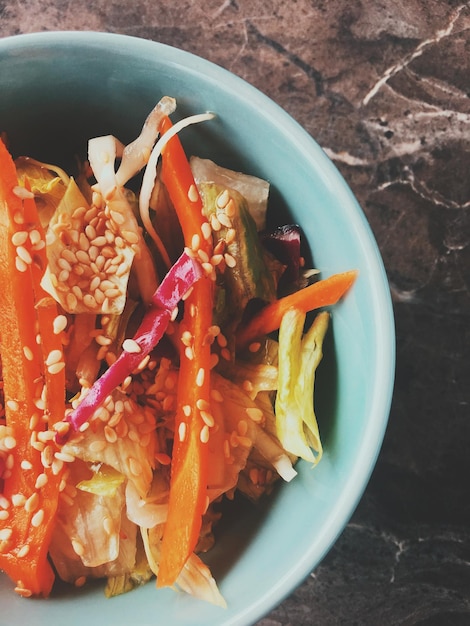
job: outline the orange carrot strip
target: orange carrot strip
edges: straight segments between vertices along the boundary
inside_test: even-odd
[[[0,140],[0,279],[2,286],[2,296],[0,300],[0,346],[6,415],[3,446],[9,448],[9,462],[3,474],[2,506],[9,514],[0,520],[0,569],[5,571],[16,584],[16,590],[21,595],[49,595],[54,579],[54,573],[47,559],[47,554],[57,507],[61,469],[59,463],[53,464],[55,447],[47,441],[40,441],[49,417],[47,380],[56,368],[46,374],[46,367],[38,338],[42,337],[35,293],[41,264],[40,239],[44,241],[34,203],[22,200],[17,191],[18,183],[14,163],[4,144]],[[62,399],[64,394],[64,386],[61,382]],[[54,349],[59,338],[54,337]],[[51,409],[60,413],[64,409]]]
[[[157,581],[157,587],[171,586],[176,580],[181,570],[197,544],[206,503],[208,466],[208,445],[206,439],[208,429],[201,416],[200,406],[207,406],[210,401],[210,344],[207,340],[209,328],[212,322],[213,298],[213,281],[208,278],[198,281],[186,301],[184,316],[179,331],[192,338],[190,349],[181,342],[179,382],[178,386],[168,516],[163,537],[161,556]],[[199,248],[211,258],[212,253],[212,239],[205,239],[203,225],[206,220],[202,214],[202,205],[189,164],[179,139],[177,135],[168,142],[162,153],[162,178],[174,206],[183,231],[185,245],[193,250]],[[163,122],[161,130],[165,133],[171,126],[171,122],[167,117]]]
[[[315,309],[335,304],[347,291],[355,281],[358,273],[355,269],[342,273],[336,274],[312,284],[305,288],[277,300],[265,306],[246,323],[238,329],[236,338],[238,350],[248,346],[253,341],[278,329],[283,316],[288,309],[295,308],[305,313]]]

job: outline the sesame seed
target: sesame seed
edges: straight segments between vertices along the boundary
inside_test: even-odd
[[[201,411],[209,411],[210,409],[210,403],[206,400],[201,398],[196,401],[196,407]]]
[[[211,394],[210,392],[211,399],[212,399],[217,402],[223,402],[224,399],[223,396],[219,390],[215,389],[211,389]]]
[[[54,364],[62,360],[63,355],[62,351],[58,349],[55,349],[50,352],[49,353],[47,357],[45,362],[47,366]]]
[[[238,437],[238,441],[241,446],[245,448],[251,448],[253,444],[253,441],[248,437],[239,435]]]
[[[54,451],[51,445],[47,445],[49,446],[45,446],[41,453],[41,461],[42,465],[46,468],[51,467],[54,457]]]
[[[126,230],[122,230],[124,231],[121,231],[122,237],[130,244],[137,244],[139,240],[138,234],[133,231]]]
[[[35,491],[26,501],[24,504],[24,508],[26,512],[31,513],[35,511],[39,505],[39,494]]]
[[[191,184],[189,188],[187,193],[188,199],[192,202],[197,202],[199,198],[199,194],[197,189],[195,185]]]
[[[46,474],[42,473],[40,474],[39,474],[36,480],[35,487],[36,489],[40,489],[46,485],[48,481],[48,478]]]
[[[208,427],[213,427],[215,423],[213,416],[207,411],[202,410],[204,411],[200,411],[201,418]]]
[[[77,587],[81,587],[85,585],[86,581],[86,577],[84,576],[80,576],[74,581],[74,585]]]
[[[2,509],[1,511],[0,509],[0,520],[2,521],[6,521],[8,518],[10,514],[9,513],[7,510]]]
[[[224,189],[218,196],[216,200],[216,203],[217,207],[223,209],[227,204],[230,198],[230,197],[229,193],[227,189]]]
[[[0,541],[8,541],[12,535],[13,533],[13,529],[9,528],[2,528],[0,531]]]
[[[178,433],[179,441],[182,442],[185,440],[186,436],[186,431],[187,427],[185,422],[181,422],[179,425],[178,429]]]
[[[206,241],[210,241],[210,240],[212,236],[212,232],[211,225],[207,222],[203,222],[201,225],[201,230],[203,237]]]
[[[73,293],[69,292],[66,297],[67,307],[71,310],[75,309],[78,303],[76,296]]]
[[[13,221],[17,224],[24,224],[24,216],[22,211],[19,210],[14,212]]]
[[[123,342],[122,346],[125,351],[131,353],[140,353],[142,350],[140,346],[135,340],[131,339],[127,339]]]
[[[218,365],[219,361],[219,356],[215,353],[211,353],[210,358],[210,367],[211,369],[215,368]]]
[[[57,315],[54,320],[53,323],[53,330],[54,334],[58,335],[59,334],[67,327],[67,317],[64,315]]]
[[[246,409],[246,413],[249,418],[253,421],[257,423],[261,422],[263,418],[263,414],[262,410],[256,407],[249,407],[247,408]]]
[[[51,365],[47,367],[48,371],[51,375],[54,375],[60,373],[65,367],[65,362],[59,362]]]
[[[248,347],[249,351],[253,353],[257,352],[260,348],[261,347],[261,343],[259,342],[252,342]]]
[[[77,555],[81,557],[85,554],[85,550],[84,546],[80,541],[76,539],[72,539],[71,544],[72,542],[72,547],[74,551]]]
[[[226,244],[228,245],[232,243],[235,240],[236,236],[236,230],[233,228],[229,228],[227,231],[225,238]]]
[[[198,251],[198,257],[202,264],[203,263],[209,263],[209,257],[208,255],[203,249],[199,248]]]
[[[205,372],[204,368],[200,368],[196,376],[196,384],[198,387],[202,387],[204,384],[205,376]]]
[[[217,213],[217,218],[221,224],[223,226],[228,229],[229,229],[233,227],[231,219],[224,213]]]
[[[185,357],[189,360],[193,360],[194,358],[194,351],[192,347],[190,346],[186,346],[184,351]]]
[[[71,463],[75,461],[75,457],[71,454],[59,451],[55,453],[54,457],[59,460],[65,463]]]
[[[202,428],[200,434],[200,440],[202,443],[206,443],[209,441],[210,435],[209,428],[207,424],[205,424]]]
[[[12,504],[16,507],[21,507],[25,505],[26,499],[25,495],[20,493],[14,493],[16,494],[12,494],[11,499]]]
[[[192,250],[196,252],[197,251],[199,250],[200,246],[200,237],[197,233],[192,236],[191,245]]]
[[[18,271],[22,273],[26,272],[28,268],[28,266],[21,258],[17,256],[15,259],[15,266]]]
[[[36,528],[40,526],[43,522],[45,513],[43,509],[39,509],[33,516],[31,520],[31,525]]]
[[[3,443],[4,447],[8,450],[12,450],[16,447],[17,443],[15,438],[13,436],[9,435],[3,439]]]
[[[32,258],[29,252],[26,248],[22,246],[18,246],[16,249],[16,252],[19,258],[27,265],[31,265],[32,263]]]
[[[26,231],[16,231],[16,232],[12,234],[11,240],[14,246],[20,246],[24,244],[27,241],[28,237],[28,232]]]
[[[212,265],[216,267],[217,266],[224,260],[224,258],[222,254],[215,254],[211,257],[210,261]]]
[[[216,232],[220,231],[222,226],[220,222],[216,216],[215,215],[211,215],[210,220],[211,229],[215,232]]]
[[[227,266],[227,267],[231,268],[231,269],[235,267],[237,263],[235,258],[231,255],[227,253],[225,253],[224,256],[224,260]]]
[[[106,425],[104,429],[104,434],[106,439],[109,443],[113,443],[117,441],[118,437],[116,431],[108,425]]]
[[[125,217],[120,212],[113,210],[110,211],[110,216],[113,221],[118,225],[122,225],[125,221]]]

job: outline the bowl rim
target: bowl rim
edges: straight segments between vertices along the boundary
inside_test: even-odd
[[[377,334],[381,341],[374,351],[383,355],[384,366],[378,374],[377,385],[381,390],[380,394],[374,393],[370,411],[378,416],[364,434],[365,438],[363,444],[369,452],[368,457],[361,463],[354,466],[347,480],[349,486],[347,499],[336,502],[332,524],[325,532],[324,548],[321,554],[307,548],[302,562],[297,562],[280,581],[277,589],[266,590],[256,605],[240,613],[237,619],[222,622],[226,624],[243,624],[238,619],[260,619],[292,593],[327,554],[343,531],[361,500],[379,456],[389,419],[393,393],[396,356],[394,314],[385,268],[374,234],[363,211],[349,186],[338,169],[312,136],[290,115],[278,104],[258,88],[220,65],[193,53],[161,42],[131,35],[90,30],[58,30],[18,34],[0,38],[0,55],[38,46],[50,45],[122,46],[126,41],[133,46],[132,54],[138,55],[141,51],[157,50],[177,63],[189,64],[193,70],[201,71],[218,80],[229,77],[232,85],[241,85],[259,105],[263,116],[267,118],[274,115],[281,119],[296,142],[299,150],[310,160],[321,160],[322,173],[339,187],[338,192],[354,213],[367,237],[368,254],[374,261],[374,278],[380,289],[375,293],[372,305],[380,310],[381,315],[377,317],[380,328]]]

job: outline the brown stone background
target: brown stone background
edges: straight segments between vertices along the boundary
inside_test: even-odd
[[[397,331],[397,379],[389,426],[378,463],[360,505],[334,548],[305,582],[290,597],[259,622],[258,626],[356,625],[365,626],[462,626],[470,623],[470,453],[470,356],[470,177],[470,3],[452,0],[224,0],[164,2],[160,0],[74,0],[0,0],[0,36],[44,30],[101,30],[148,38],[188,50],[227,68],[259,88],[289,112],[314,137],[340,169],[366,213],[381,249],[393,294]]]

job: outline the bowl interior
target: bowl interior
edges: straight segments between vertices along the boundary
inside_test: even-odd
[[[188,153],[212,158],[221,164],[263,177],[272,183],[273,222],[289,219],[301,225],[316,267],[325,275],[357,267],[361,274],[349,295],[332,312],[332,323],[316,385],[317,413],[325,447],[324,459],[314,471],[301,462],[297,479],[277,490],[273,498],[256,506],[240,505],[237,515],[228,515],[220,527],[216,547],[206,556],[229,606],[225,611],[168,590],[156,591],[152,583],[125,596],[105,601],[100,584],[78,592],[60,589],[47,601],[25,601],[15,596],[8,580],[0,575],[1,625],[29,621],[37,626],[55,623],[81,624],[89,615],[100,624],[251,624],[282,600],[319,563],[347,522],[366,486],[382,441],[390,406],[394,366],[394,332],[389,292],[380,254],[363,214],[341,176],[314,141],[289,116],[258,91],[226,71],[199,58],[160,44],[122,36],[93,33],[44,33],[0,40],[0,131],[7,131],[14,155],[25,154],[71,167],[75,154],[85,155],[88,137],[112,133],[125,142],[135,137],[148,113],[162,95],[172,95],[178,100],[177,117],[209,110],[216,112],[216,119],[183,131],[181,137]]]

